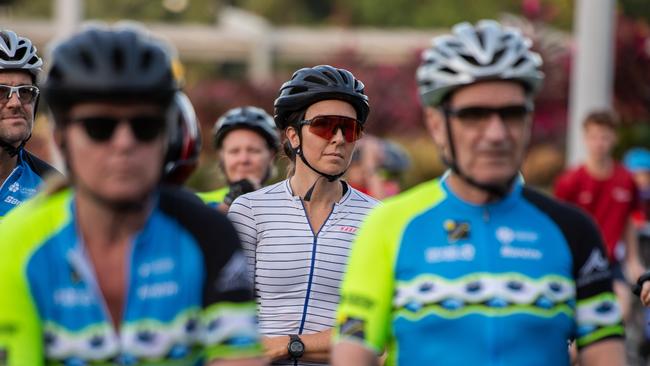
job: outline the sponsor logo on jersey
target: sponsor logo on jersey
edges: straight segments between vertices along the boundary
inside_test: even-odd
[[[597,248],[594,248],[585,262],[579,271],[579,276],[576,282],[578,286],[582,286],[608,278],[610,275],[609,264],[607,258],[603,255],[602,251]]]
[[[178,294],[179,290],[179,286],[177,282],[173,281],[166,281],[163,282],[145,285],[138,287],[137,292],[138,297],[142,300],[153,299],[157,299],[161,298],[174,296]]]
[[[468,239],[470,236],[470,226],[469,222],[465,221],[457,221],[449,219],[443,222],[443,227],[447,235],[448,241],[451,243],[464,239]]]
[[[362,340],[366,339],[365,338],[365,321],[361,319],[357,318],[350,317],[346,317],[341,323],[340,328],[340,334],[345,336]]]
[[[20,189],[20,184],[17,182],[15,182],[9,186],[8,189],[11,192],[15,193],[19,191]]]
[[[432,263],[446,262],[465,261],[471,261],[474,259],[476,250],[473,244],[466,243],[468,244],[456,245],[450,245],[439,247],[431,247],[426,249],[425,256],[427,262]]]
[[[351,233],[355,233],[357,230],[357,228],[352,226],[340,226],[339,230],[344,232]]]
[[[622,187],[615,187],[612,191],[612,196],[615,201],[620,202],[629,202],[632,200],[632,196],[631,192],[627,189]]]
[[[54,298],[54,303],[63,307],[87,307],[95,304],[95,300],[91,292],[84,288],[79,288],[67,287],[55,290],[53,294]]]
[[[18,205],[23,202],[19,200],[12,196],[7,196],[4,201],[6,203],[8,203],[14,205]]]
[[[512,245],[514,243],[520,244],[525,243],[535,243],[538,239],[538,235],[536,232],[528,231],[514,230],[510,227],[502,226],[496,229],[495,235],[497,239],[502,245],[500,249],[500,254],[503,258],[522,259],[539,260],[543,257],[543,253],[539,249]]]
[[[138,269],[138,273],[141,277],[146,278],[150,276],[160,275],[168,273],[172,271],[175,267],[175,263],[173,259],[168,257],[158,259],[145,263],[141,264]]]

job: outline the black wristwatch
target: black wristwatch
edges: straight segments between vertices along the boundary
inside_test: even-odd
[[[290,339],[288,345],[288,353],[291,359],[296,360],[303,356],[305,348],[304,344],[298,335],[290,335]]]
[[[642,288],[644,282],[650,280],[650,271],[648,272],[647,272],[638,278],[636,285],[633,285],[632,290],[632,291],[635,295],[640,296]]]

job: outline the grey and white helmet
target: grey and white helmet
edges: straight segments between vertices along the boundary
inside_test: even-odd
[[[432,47],[423,51],[421,64],[417,71],[417,79],[420,96],[423,104],[429,106],[438,106],[447,95],[457,88],[484,80],[512,80],[521,82],[529,93],[535,94],[541,87],[544,75],[540,70],[542,63],[540,55],[530,49],[532,44],[530,39],[522,35],[518,29],[504,26],[493,20],[481,20],[474,26],[466,21],[453,26],[452,33],[432,38]]]
[[[28,38],[19,36],[14,32],[10,30],[0,30],[0,70],[24,70],[30,72],[35,79],[41,70],[43,64],[42,60],[37,54],[37,49]]]

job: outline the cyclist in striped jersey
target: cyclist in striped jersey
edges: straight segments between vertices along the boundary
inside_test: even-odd
[[[329,361],[331,329],[334,324],[334,312],[339,300],[339,286],[347,260],[350,246],[357,229],[367,214],[378,201],[356,190],[340,179],[350,163],[356,140],[360,138],[369,110],[368,100],[362,83],[346,70],[323,65],[298,70],[289,81],[283,84],[275,104],[275,123],[285,134],[284,151],[295,166],[289,179],[237,198],[230,208],[229,216],[240,234],[256,287],[260,326],[267,355],[278,365],[323,365]]]

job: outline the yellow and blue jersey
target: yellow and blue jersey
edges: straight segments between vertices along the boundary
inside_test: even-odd
[[[580,349],[603,340],[622,336],[621,314],[611,288],[611,273],[600,235],[593,222],[578,210],[557,202],[517,182],[512,192],[501,201],[478,206],[464,201],[452,193],[445,178],[426,183],[391,199],[371,213],[362,227],[354,244],[342,288],[334,337],[340,341],[357,342],[379,354],[387,349],[389,365],[568,365],[567,339],[575,338]]]
[[[127,285],[123,318],[119,320],[119,330],[114,328],[77,225],[74,191],[68,189],[49,195],[39,195],[10,213],[0,226],[0,294],[0,321],[0,364],[18,365],[193,365],[200,360],[257,356],[261,354],[252,287],[246,271],[246,260],[240,250],[236,232],[225,216],[205,206],[190,193],[164,188],[157,195],[156,204],[143,228],[133,238],[129,249]]]

